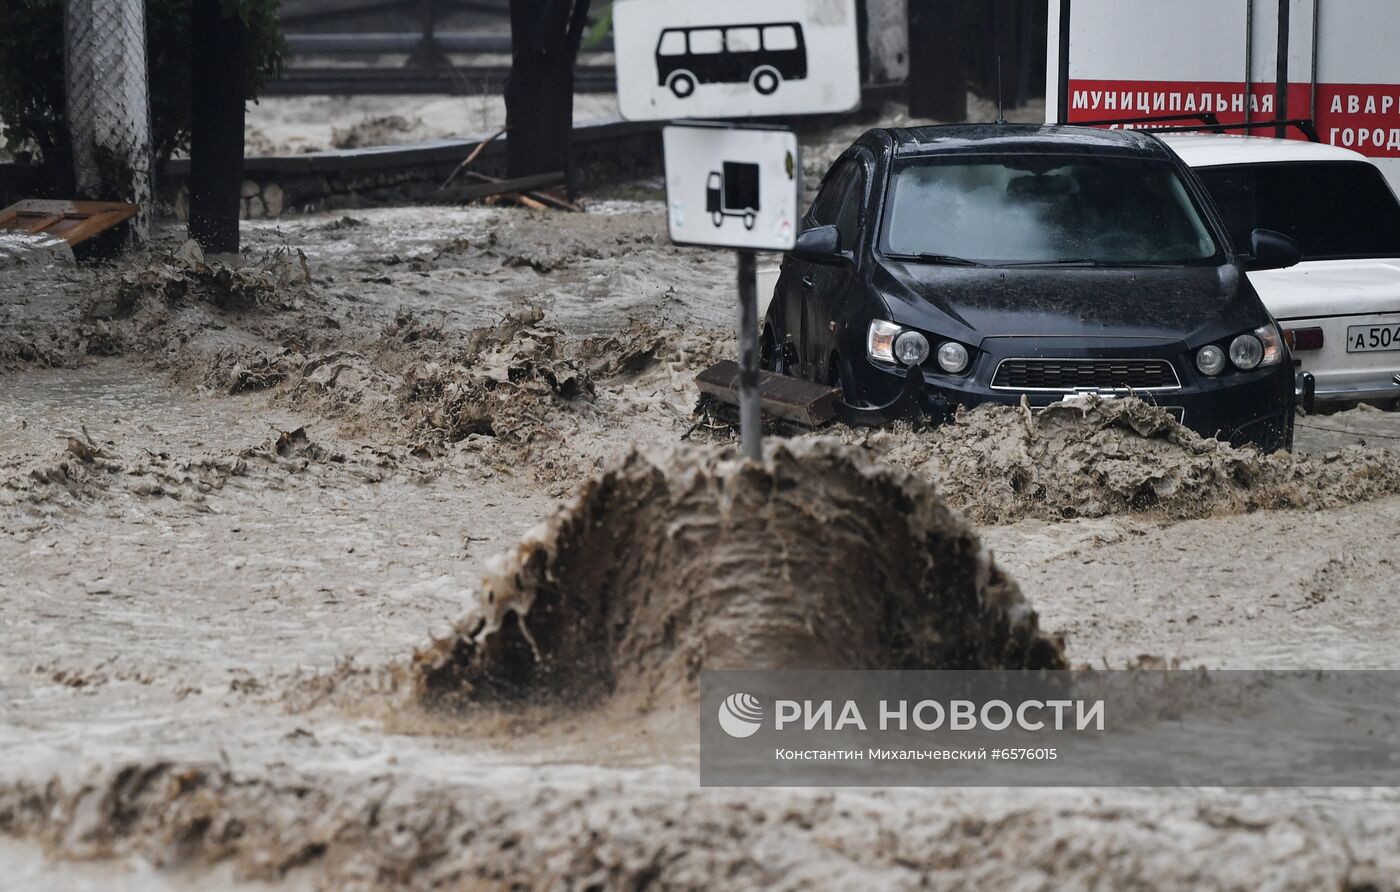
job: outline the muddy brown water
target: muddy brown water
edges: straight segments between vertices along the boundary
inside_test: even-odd
[[[555,703],[599,702],[619,697],[639,710],[693,703],[700,672],[707,668],[836,669],[1066,669],[1061,646],[1038,630],[1034,611],[970,529],[921,479],[878,464],[832,440],[773,444],[761,465],[743,462],[730,450],[688,449],[650,458],[634,452],[587,483],[574,503],[556,512],[490,566],[479,596],[483,610],[459,624],[453,635],[414,655],[414,674],[420,698],[434,706],[544,699]]]
[[[0,298],[0,567],[0,832],[0,865],[37,888],[265,883],[316,888],[544,887],[767,888],[1396,888],[1400,801],[1392,791],[942,791],[706,790],[696,787],[693,709],[670,701],[642,716],[633,698],[588,709],[458,712],[424,708],[413,696],[408,660],[481,606],[482,583],[537,525],[630,450],[722,449],[728,430],[695,429],[693,376],[728,339],[732,258],[665,246],[659,206],[637,202],[578,219],[490,209],[444,210],[425,231],[395,210],[306,218],[255,229],[255,250],[291,243],[306,252],[314,286],[285,309],[230,312],[193,297],[143,303],[128,317],[93,316],[119,271],[8,275]],[[1264,501],[1235,475],[1190,475],[1155,506],[1109,499],[1038,468],[1033,436],[969,465],[988,426],[938,432],[837,432],[866,462],[891,465],[978,515],[976,535],[1076,663],[1122,665],[1146,656],[1216,667],[1392,667],[1400,665],[1394,606],[1400,498],[1386,494],[1400,418],[1358,410],[1312,419],[1299,431],[1306,499]],[[473,331],[533,305],[558,333],[557,349],[591,378],[592,395],[527,392],[515,403],[533,416],[515,438],[478,433],[421,444],[406,386],[431,362],[452,382],[502,379],[459,355]],[[1163,437],[1093,425],[1073,447],[1095,474],[1094,444],[1112,444],[1112,476],[1137,486],[1174,460],[1203,455]],[[308,356],[267,388],[231,394],[221,374],[250,355]],[[651,322],[663,345],[623,368],[596,368],[587,338],[646,339],[632,317]],[[996,474],[1027,467],[1044,491],[1030,511],[994,497]],[[527,352],[514,336],[495,345],[505,369]],[[331,354],[356,375],[317,374]],[[1256,460],[1210,452],[1209,462]]]

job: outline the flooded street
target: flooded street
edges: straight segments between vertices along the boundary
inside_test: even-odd
[[[174,256],[175,238],[114,268],[6,271],[0,290],[0,740],[0,864],[22,889],[316,888],[708,888],[718,876],[731,888],[1021,888],[1400,889],[1400,796],[1389,790],[736,790],[699,788],[691,672],[726,653],[810,653],[805,626],[831,649],[862,633],[858,613],[804,604],[830,621],[734,631],[724,625],[783,600],[757,550],[734,549],[710,579],[694,556],[723,526],[733,431],[697,417],[693,375],[733,350],[733,256],[669,246],[660,200],[613,200],[577,216],[491,208],[358,211],[257,223],[238,274]],[[1164,419],[1109,408],[1031,419],[1012,409],[976,412],[941,430],[821,431],[773,447],[828,457],[821,474],[794,458],[799,492],[840,492],[858,472],[957,520],[908,519],[921,536],[975,535],[1039,621],[1032,642],[1058,637],[1070,665],[1235,668],[1389,668],[1400,664],[1391,618],[1400,553],[1400,413],[1363,408],[1299,420],[1297,456],[1266,457],[1204,441]],[[486,591],[526,577],[537,547],[576,597],[631,595],[677,623],[629,626],[607,668],[650,666],[667,685],[643,691],[619,673],[615,699],[578,698],[522,710],[446,708],[420,696],[425,653],[451,665]],[[823,522],[844,534],[885,520],[805,513],[796,495],[792,512],[750,529],[799,543]],[[840,562],[791,547],[791,567],[860,567],[871,551],[854,537]],[[584,649],[571,625],[538,621],[539,642]],[[896,656],[877,636],[843,653],[870,665]],[[822,595],[846,605],[864,593],[860,573]],[[698,593],[720,591],[729,612],[704,613]]]

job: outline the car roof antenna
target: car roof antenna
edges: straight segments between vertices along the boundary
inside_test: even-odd
[[[1004,125],[1008,123],[1004,115],[1003,81],[1002,76],[1002,56],[998,53],[997,60],[997,103],[998,107],[997,118],[995,123],[999,125]]]

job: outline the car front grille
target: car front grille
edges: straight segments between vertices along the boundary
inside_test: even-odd
[[[1170,361],[1158,359],[1005,359],[998,367],[992,385],[996,389],[1024,391],[1125,390],[1151,390],[1178,389],[1182,385]]]

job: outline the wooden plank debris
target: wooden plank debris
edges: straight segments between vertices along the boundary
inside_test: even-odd
[[[583,207],[554,193],[540,190],[533,190],[523,194],[538,202],[542,202],[558,209],[581,213],[583,212]],[[488,175],[473,171],[468,171],[467,176],[482,183],[491,183],[500,186],[506,185],[506,181]]]
[[[70,246],[75,246],[136,216],[138,208],[135,204],[111,202],[53,200],[31,200],[19,201],[0,211],[0,229],[35,234],[41,233],[63,239]]]
[[[507,198],[528,206],[540,205],[544,194],[536,190],[564,182],[565,175],[561,172],[534,175],[508,180],[502,180],[469,171],[468,176],[481,181],[479,185],[464,187],[457,191],[456,197],[466,200],[472,200],[496,198]]]
[[[835,420],[842,395],[841,390],[762,370],[759,383],[762,413],[805,426],[818,427]],[[739,371],[737,361],[723,360],[696,377],[698,389],[704,394],[731,405],[738,405]]]
[[[470,167],[491,143],[508,132],[508,128],[502,128],[486,139],[477,144],[473,151],[456,167],[439,189],[446,189],[450,185],[457,175]]]

